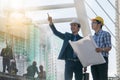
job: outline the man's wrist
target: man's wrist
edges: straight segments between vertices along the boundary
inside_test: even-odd
[[[53,25],[53,22],[50,22],[49,25]]]

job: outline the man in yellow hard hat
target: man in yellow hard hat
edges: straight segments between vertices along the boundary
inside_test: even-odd
[[[98,47],[97,49],[96,47],[96,52],[100,52],[104,58],[106,62],[106,63],[101,64],[97,65],[95,65],[91,66],[91,70],[93,78],[93,80],[108,80],[108,61],[109,51],[110,51],[112,46],[111,45],[111,36],[109,32],[102,30],[103,24],[104,26],[104,21],[102,17],[98,16],[96,17],[91,20],[93,22],[91,24],[92,28],[95,32],[94,36],[93,37]]]
[[[99,20],[102,25],[103,26],[104,25],[104,21],[102,17],[98,16],[94,18],[93,17],[92,21],[96,21],[97,20],[98,22]]]

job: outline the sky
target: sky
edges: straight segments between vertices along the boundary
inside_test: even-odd
[[[45,13],[49,13],[51,17],[52,16],[55,19],[60,18],[77,17],[76,13],[75,8],[68,8],[70,9],[65,9],[53,10],[37,11],[32,12],[28,12],[26,16],[27,16],[33,20],[36,21],[43,20],[47,19],[47,14]],[[75,1],[71,0],[25,0],[21,1],[23,0],[0,0],[1,1],[5,3],[1,3],[0,2],[0,7],[3,7],[3,5],[7,5],[7,3],[8,2],[12,3],[8,5],[11,5],[13,7],[17,8],[22,7],[34,7],[38,6],[53,5],[67,3],[72,3]],[[103,17],[104,21],[105,21],[105,25],[107,25],[107,27],[111,30],[114,35],[115,35],[115,28],[114,24],[98,5],[95,1],[96,0],[86,0],[95,12],[102,17]],[[115,76],[116,72],[116,54],[115,54],[116,52],[114,48],[114,46],[110,52],[109,59],[109,76]],[[102,6],[109,15],[114,22],[115,20],[115,11],[108,2],[107,0],[99,0],[99,3],[103,5]],[[55,24],[57,29],[62,32],[64,33],[65,32],[70,32],[69,22],[65,23],[59,23]],[[86,9],[88,17],[93,18],[96,16],[86,4]],[[59,65],[58,64],[57,69],[58,71],[63,73],[58,73],[59,77],[63,76],[64,68],[63,70],[64,66],[61,70],[61,66]],[[58,59],[57,63],[62,65],[63,67],[64,65],[64,61],[59,61]],[[113,36],[112,37],[112,43],[115,47],[115,40]],[[115,0],[110,0],[113,5],[115,5]],[[107,31],[108,31],[105,26],[103,29]],[[91,30],[92,34],[94,34],[94,32],[95,31]],[[89,25],[91,24],[90,20],[87,21],[89,21]],[[81,30],[80,33],[82,36]],[[90,70],[87,71],[90,72]],[[90,25],[89,27],[91,28]],[[58,47],[59,48],[62,46]],[[14,2],[14,6],[13,4]],[[4,2],[5,1],[7,1],[5,2]],[[19,2],[16,2],[17,1]]]

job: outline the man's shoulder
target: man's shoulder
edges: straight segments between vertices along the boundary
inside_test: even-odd
[[[83,37],[79,35],[80,39],[85,38]]]
[[[71,37],[72,35],[72,33],[67,32],[66,31],[65,36]]]
[[[5,50],[7,48],[2,48],[2,50]]]
[[[107,31],[102,30],[102,33],[105,35],[109,35],[111,34]]]
[[[32,68],[32,65],[30,65],[27,67],[28,69]]]
[[[67,32],[64,34],[68,35],[72,35],[72,33]]]
[[[103,33],[110,33],[108,31],[102,30],[100,31]]]

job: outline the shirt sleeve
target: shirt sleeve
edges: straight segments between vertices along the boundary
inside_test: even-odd
[[[50,24],[50,27],[53,33],[60,38],[63,39],[65,38],[65,34],[60,32],[56,29],[54,24]]]
[[[111,42],[111,37],[110,33],[106,32],[104,38],[105,47],[110,47],[111,48],[112,47]]]

